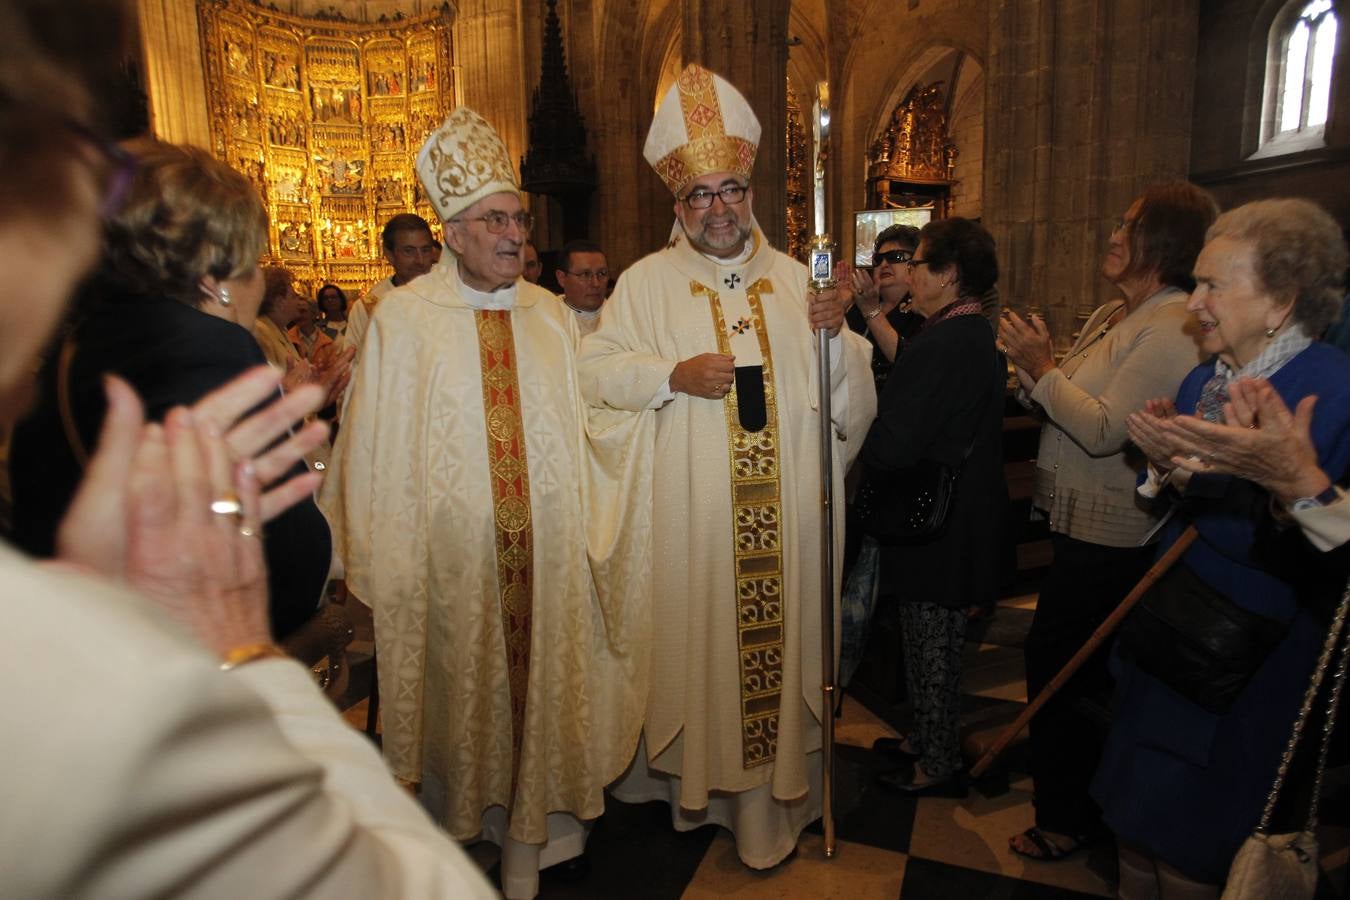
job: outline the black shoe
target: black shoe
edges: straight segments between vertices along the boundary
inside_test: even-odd
[[[878,774],[876,778],[881,785],[917,797],[941,797],[959,799],[964,799],[968,793],[968,783],[963,773],[954,773],[931,781],[916,785],[914,779],[915,766],[885,771]]]
[[[908,739],[904,737],[883,737],[875,740],[871,746],[872,750],[900,760],[918,760],[918,754],[904,748]]]
[[[587,853],[583,853],[579,855],[541,870],[540,876],[563,882],[575,882],[585,879],[590,873],[591,868]]]

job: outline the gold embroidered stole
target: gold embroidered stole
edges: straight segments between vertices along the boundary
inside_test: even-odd
[[[479,342],[483,399],[496,535],[498,589],[508,666],[512,737],[512,784],[516,781],[524,732],[532,629],[532,532],[529,482],[519,387],[514,357],[514,343],[509,310],[475,310]]]
[[[747,296],[762,356],[766,425],[760,432],[748,432],[741,426],[735,384],[724,400],[728,432],[733,512],[733,533],[738,619],[738,646],[740,658],[743,768],[766,764],[775,758],[782,687],[784,630],[782,597],[781,504],[778,428],[772,358],[760,295],[773,292],[772,283],[763,277],[747,287]],[[718,337],[718,352],[730,355],[730,339],[718,293],[696,282],[691,282],[691,294],[707,296]]]

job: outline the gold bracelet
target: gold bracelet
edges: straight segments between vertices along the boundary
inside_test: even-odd
[[[881,314],[881,307],[877,306],[879,307],[869,313],[864,313],[864,319],[869,321],[877,316]]]
[[[272,642],[260,642],[234,647],[228,651],[220,665],[221,671],[228,671],[251,662],[267,658],[288,656],[284,650]]]

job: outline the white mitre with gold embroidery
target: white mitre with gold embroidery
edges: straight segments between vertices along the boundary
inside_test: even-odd
[[[761,133],[760,124],[744,96],[722,77],[696,64],[689,64],[663,98],[657,110],[644,147],[644,157],[675,195],[692,180],[710,173],[729,172],[749,179]]]
[[[520,193],[511,158],[503,141],[491,125],[473,110],[462,106],[452,111],[442,124],[427,138],[416,159],[416,172],[440,218],[446,222],[485,197],[501,192]]]

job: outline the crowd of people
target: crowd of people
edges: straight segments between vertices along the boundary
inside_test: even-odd
[[[535,283],[542,269],[511,157],[490,122],[460,106],[425,140],[415,164],[444,236],[415,214],[393,216],[381,237],[392,274],[355,299],[328,283],[309,302],[286,269],[262,265],[268,218],[251,182],[206,152],[144,138],[118,145],[102,140],[90,90],[118,59],[129,12],[119,0],[80,0],[81,20],[106,38],[97,52],[31,0],[0,0],[0,252],[13,273],[0,307],[0,420],[12,428],[13,544],[0,549],[10,620],[2,658],[29,685],[2,713],[13,754],[4,777],[0,870],[16,896],[245,895],[493,896],[493,888],[458,844],[484,838],[501,846],[503,894],[535,897],[541,868],[583,870],[586,840],[607,799],[668,802],[673,828],[727,827],[745,866],[767,870],[792,857],[802,830],[822,815],[822,478],[841,496],[854,463],[878,497],[918,483],[950,490],[944,516],[905,537],[864,527],[844,603],[846,679],[876,600],[898,603],[912,729],[876,748],[897,762],[879,780],[900,795],[966,796],[959,729],[960,665],[970,611],[994,603],[1008,520],[1002,441],[1006,387],[1043,422],[1033,498],[1054,549],[1025,648],[1028,693],[1039,693],[1168,547],[1187,547],[1122,628],[1031,722],[1035,825],[1009,838],[1011,851],[1048,863],[1114,835],[1123,898],[1217,898],[1239,844],[1257,823],[1346,577],[1350,520],[1350,356],[1320,339],[1341,312],[1348,253],[1337,222],[1309,200],[1264,200],[1221,213],[1210,195],[1187,182],[1146,187],[1112,231],[1100,272],[1122,295],[1096,311],[1063,354],[1038,315],[992,314],[1000,265],[990,232],[960,216],[881,232],[870,271],[843,272],[837,287],[812,289],[804,266],[770,246],[754,217],[750,178],[761,127],[746,99],[720,75],[690,64],[660,100],[643,153],[673,197],[672,241],[612,279],[601,247],[574,240],[556,255],[557,297]],[[373,611],[382,707],[382,755],[346,726],[283,644],[315,616],[333,572]],[[828,333],[832,470],[820,467],[817,331]],[[1199,610],[1163,640],[1144,615],[1164,604]],[[1115,692],[1108,732],[1081,718],[1081,700]],[[1299,775],[1283,818],[1296,822],[1314,779]],[[1217,637],[1242,645],[1240,670]]]

